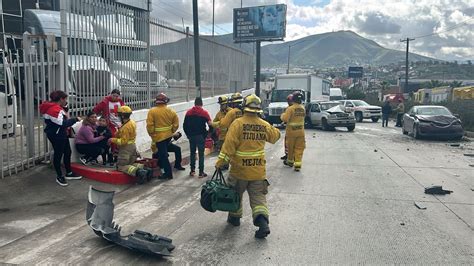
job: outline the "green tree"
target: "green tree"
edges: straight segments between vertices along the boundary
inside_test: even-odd
[[[461,87],[463,83],[464,82],[453,80],[455,81],[453,81],[448,85],[452,88]]]
[[[366,96],[364,92],[363,93],[360,89],[354,88],[350,88],[352,89],[348,89],[346,93],[347,99],[358,99],[360,100],[365,99]]]

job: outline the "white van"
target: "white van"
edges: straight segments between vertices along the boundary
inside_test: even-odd
[[[339,88],[330,88],[330,101],[334,101],[343,100],[342,90]]]

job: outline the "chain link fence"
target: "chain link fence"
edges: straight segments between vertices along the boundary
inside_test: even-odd
[[[43,133],[43,120],[39,111],[39,104],[47,99],[52,90],[63,89],[69,94],[69,115],[74,116],[83,116],[114,89],[119,89],[126,104],[135,110],[148,108],[154,105],[154,98],[160,91],[168,94],[173,103],[193,100],[197,94],[194,77],[194,55],[193,34],[185,28],[179,28],[149,16],[147,11],[126,6],[111,0],[61,0],[58,10],[28,9],[21,11],[21,33],[9,40],[9,32],[3,32],[3,47],[1,51],[0,86],[0,123],[3,128],[0,143],[0,159],[1,177],[30,168],[43,161],[48,161],[51,149]],[[232,46],[216,42],[209,36],[200,36],[201,96],[206,97],[239,91],[253,87],[253,56]]]

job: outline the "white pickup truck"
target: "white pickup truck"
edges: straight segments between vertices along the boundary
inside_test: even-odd
[[[360,100],[340,100],[341,104],[344,106],[346,111],[349,111],[354,113],[357,122],[362,122],[364,118],[365,119],[370,119],[374,122],[377,122],[381,117],[382,116],[381,107],[377,106],[370,105],[364,101]]]

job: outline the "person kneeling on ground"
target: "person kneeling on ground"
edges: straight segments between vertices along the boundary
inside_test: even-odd
[[[175,155],[175,159],[174,168],[181,171],[185,170],[181,163],[182,163],[182,157],[181,148],[177,145],[170,141],[168,145],[168,153],[169,153],[173,152]],[[156,144],[157,143],[152,142],[151,146],[152,152],[153,153],[152,158],[160,160],[159,159],[158,150]],[[175,141],[179,139],[182,135],[180,132],[176,132],[172,137]]]
[[[89,112],[84,120],[83,119],[82,125],[75,137],[75,145],[78,152],[84,155],[79,159],[84,165],[88,165],[92,162],[97,162],[97,156],[103,153],[103,148],[98,143],[103,140],[105,136],[94,136],[96,132],[96,128],[97,116],[94,112]]]
[[[144,168],[144,164],[135,163],[138,154],[135,143],[136,137],[136,126],[135,121],[131,120],[130,117],[132,113],[132,109],[127,106],[121,106],[118,110],[118,114],[121,120],[122,125],[114,138],[109,139],[109,144],[111,143],[117,145],[118,149],[117,168],[120,171],[129,175],[138,177],[137,183],[141,184],[152,178],[152,169]]]
[[[105,137],[97,144],[103,149],[102,157],[102,161],[103,165],[109,164],[109,166],[112,166],[114,161],[113,156],[110,150],[110,146],[108,144],[108,139],[112,138],[112,134],[108,126],[108,125],[107,121],[105,117],[101,117],[98,121],[98,125],[96,129],[96,134],[97,136],[101,136]]]
[[[203,109],[203,103],[202,98],[198,97],[195,100],[195,106],[187,111],[184,121],[183,126],[186,135],[189,140],[190,146],[190,168],[191,166],[190,176],[195,176],[196,147],[198,149],[199,163],[199,178],[207,177],[207,175],[204,171],[204,157],[205,141],[208,134],[207,130],[206,125],[211,129],[211,119],[209,113]]]

